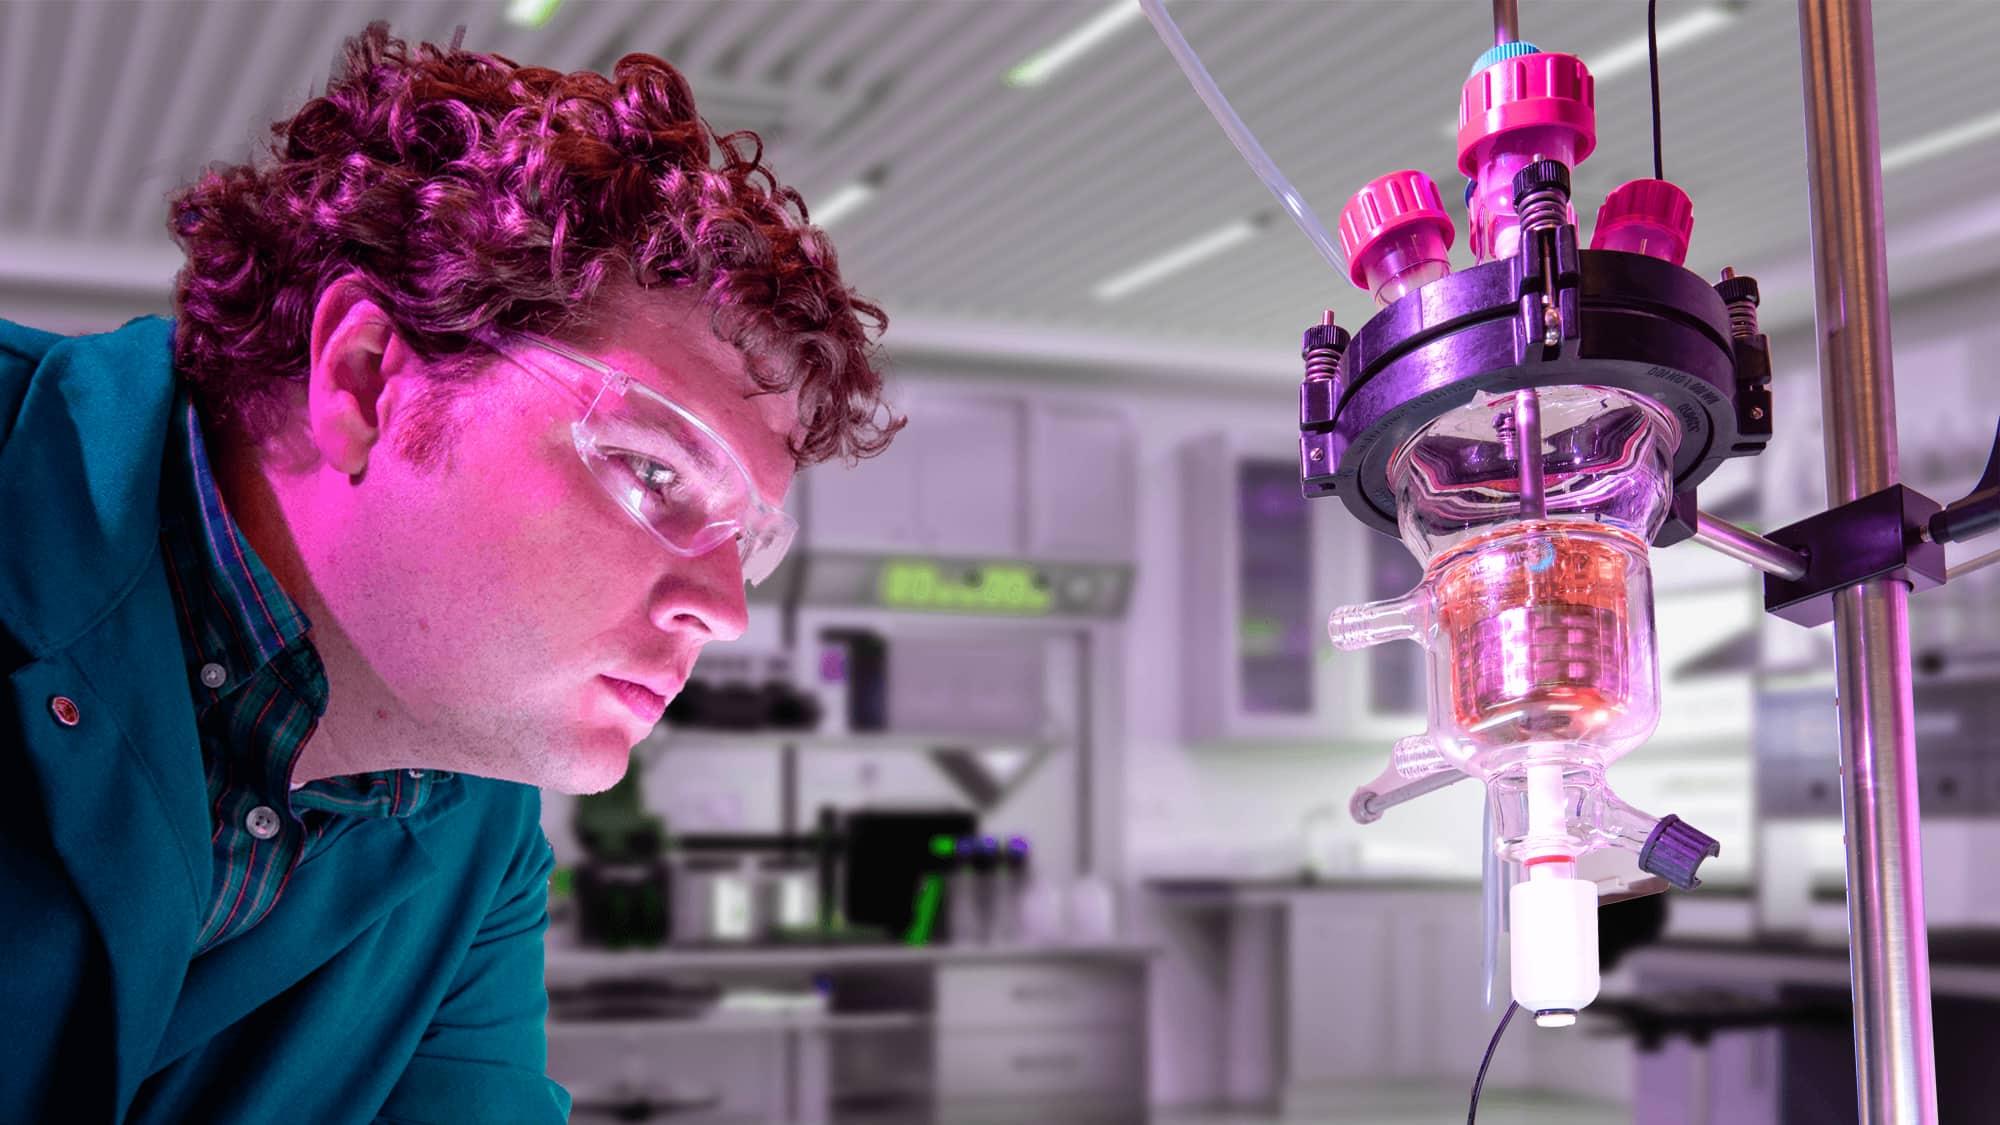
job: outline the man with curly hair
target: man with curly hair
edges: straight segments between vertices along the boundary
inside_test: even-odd
[[[247,165],[213,168],[172,199],[170,229],[186,253],[171,320],[140,318],[107,335],[62,338],[0,321],[0,672],[0,752],[17,782],[0,796],[0,1017],[14,1034],[0,1083],[5,1121],[561,1121],[569,1098],[545,1074],[542,948],[551,853],[539,827],[539,787],[584,794],[613,785],[706,644],[745,631],[745,584],[768,576],[795,530],[781,506],[797,467],[877,452],[889,439],[869,332],[885,318],[844,284],[826,238],[763,164],[754,135],[711,135],[680,73],[652,56],[626,56],[609,78],[398,40],[379,24],[352,40],[325,93],[273,128],[272,151]]]

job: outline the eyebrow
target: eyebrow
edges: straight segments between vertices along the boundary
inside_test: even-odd
[[[632,452],[673,462],[670,466],[677,471],[698,476],[701,484],[711,486],[719,484],[737,489],[756,488],[755,481],[744,481],[732,462],[708,445],[676,441],[660,430],[608,419],[602,429],[602,437],[614,445],[628,447]]]

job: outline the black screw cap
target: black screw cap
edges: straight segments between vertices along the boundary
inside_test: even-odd
[[[1571,194],[1571,181],[1569,168],[1557,160],[1544,159],[1532,163],[1521,169],[1512,180],[1513,195],[1517,208],[1526,196],[1538,191],[1554,189],[1560,191],[1566,199]]]
[[[1715,286],[1716,291],[1727,304],[1734,304],[1740,301],[1747,301],[1754,306],[1760,303],[1760,292],[1757,282],[1753,277],[1738,275],[1722,279]]]
[[[1671,814],[1660,820],[1640,851],[1639,864],[1642,870],[1662,877],[1678,890],[1692,890],[1701,884],[1695,873],[1703,861],[1719,854],[1720,847],[1717,841]]]
[[[1322,324],[1313,325],[1304,331],[1302,342],[1302,359],[1305,354],[1317,349],[1332,349],[1343,353],[1351,340],[1351,335],[1343,326]]]

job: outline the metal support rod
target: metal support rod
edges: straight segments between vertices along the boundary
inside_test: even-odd
[[[1792,581],[1803,578],[1807,565],[1798,552],[1705,512],[1698,512],[1693,541],[1768,574]]]
[[[1835,630],[1858,1104],[1863,1125],[1934,1125],[1937,1118],[1928,944],[1925,927],[1906,585],[1879,579],[1839,592],[1835,598]],[[1897,482],[1898,471],[1870,0],[1799,0],[1811,216],[1829,504],[1843,504]]]
[[[1517,0],[1493,0],[1494,46],[1519,41]]]
[[[1513,413],[1520,496],[1520,518],[1524,520],[1543,520],[1546,516],[1546,501],[1542,451],[1542,429],[1537,392],[1531,388],[1514,393]]]
[[[1358,790],[1350,800],[1350,814],[1357,823],[1366,824],[1375,822],[1388,809],[1466,779],[1469,775],[1455,768],[1449,768],[1412,780],[1395,778],[1386,782],[1382,777]]]
[[[1947,583],[1957,580],[1964,576],[1986,568],[2000,562],[2000,549],[1976,557],[1965,562],[1948,568],[1946,574]]]

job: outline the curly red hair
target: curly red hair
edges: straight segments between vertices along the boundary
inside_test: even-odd
[[[473,333],[493,325],[563,335],[586,326],[588,300],[621,270],[639,287],[688,291],[706,305],[715,334],[741,351],[759,388],[798,393],[799,426],[791,450],[800,464],[879,453],[902,422],[882,422],[881,379],[868,331],[886,328],[886,315],[842,282],[833,248],[794,190],[779,183],[762,161],[761,139],[749,131],[716,136],[699,116],[686,78],[659,57],[629,53],[610,75],[522,66],[500,56],[423,44],[413,49],[376,22],[348,42],[324,93],[272,128],[271,159],[211,169],[171,198],[170,229],[188,258],[175,284],[175,359],[205,419],[256,440],[280,429],[288,418],[288,386],[307,379],[310,324],[322,290],[340,277],[358,277],[413,349],[427,359],[470,358]]]

